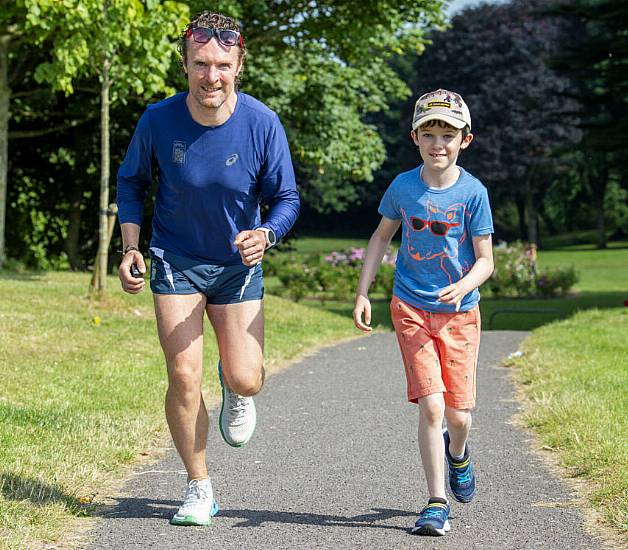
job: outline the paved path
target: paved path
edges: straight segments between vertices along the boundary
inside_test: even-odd
[[[479,400],[471,436],[471,448],[476,459],[479,493],[472,504],[452,503],[451,533],[441,538],[411,536],[408,532],[427,497],[416,445],[417,407],[405,402],[405,381],[394,334],[378,334],[326,349],[268,380],[264,392],[256,400],[258,411],[258,430],[245,449],[232,449],[222,442],[217,427],[217,412],[211,414],[208,461],[221,511],[209,528],[171,527],[167,522],[177,508],[186,477],[173,450],[161,461],[132,476],[114,505],[105,511],[91,538],[90,549],[154,548],[159,549],[381,549],[428,548],[593,550],[602,546],[582,529],[582,517],[565,485],[553,478],[540,460],[529,451],[528,435],[512,424],[511,417],[518,411],[506,369],[497,366],[501,359],[516,349],[526,333],[508,332],[486,332],[483,337],[478,386]]]

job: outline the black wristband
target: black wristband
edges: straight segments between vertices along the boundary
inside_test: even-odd
[[[139,248],[137,246],[133,245],[128,245],[124,247],[122,251],[121,250],[122,255],[125,255],[130,251],[134,250],[139,252]]]

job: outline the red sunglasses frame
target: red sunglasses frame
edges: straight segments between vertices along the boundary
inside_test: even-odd
[[[436,220],[424,220],[421,218],[414,216],[410,216],[410,224],[413,231],[421,231],[428,227],[429,227],[430,232],[436,236],[446,236],[449,231],[452,227],[456,227],[461,226],[459,222],[452,223]],[[445,226],[445,233],[438,233],[434,231],[432,225],[434,224],[440,224]],[[422,222],[422,227],[418,228],[415,227],[415,220]]]

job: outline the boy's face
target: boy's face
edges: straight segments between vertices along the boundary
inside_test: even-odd
[[[467,148],[473,139],[473,135],[470,133],[463,139],[462,134],[462,130],[454,128],[445,124],[437,124],[433,126],[422,126],[411,132],[411,136],[415,144],[418,148],[422,159],[426,167],[436,172],[442,172],[455,165],[460,151]]]

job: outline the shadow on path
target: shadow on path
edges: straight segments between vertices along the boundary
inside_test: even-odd
[[[290,524],[322,526],[351,527],[385,529],[408,531],[407,522],[403,522],[405,526],[377,525],[373,523],[384,521],[399,517],[414,517],[417,513],[398,509],[380,508],[373,508],[372,513],[368,513],[350,517],[338,515],[319,514],[304,512],[293,512],[270,510],[238,509],[220,509],[219,517],[242,520],[233,525],[233,527],[262,527],[268,524]],[[94,515],[102,518],[126,520],[132,518],[170,520],[180,503],[174,500],[165,500],[138,498],[119,498],[116,503],[101,507]]]

